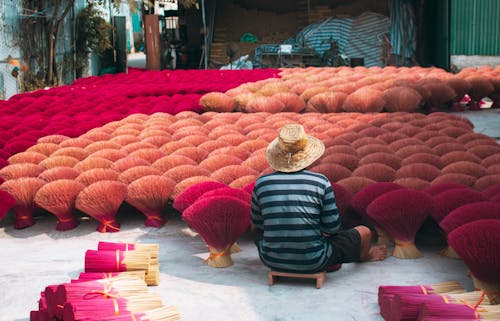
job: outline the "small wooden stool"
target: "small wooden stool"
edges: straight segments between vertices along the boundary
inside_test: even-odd
[[[316,279],[316,288],[319,289],[321,288],[326,279],[326,272],[321,272],[310,274],[290,273],[274,271],[270,271],[268,274],[268,282],[270,286],[272,286],[278,277],[284,277],[308,279]]]

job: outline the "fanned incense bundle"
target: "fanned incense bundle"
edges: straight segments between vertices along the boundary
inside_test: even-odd
[[[476,202],[464,205],[457,208],[451,212],[439,224],[439,225],[447,235],[455,229],[470,222],[482,219],[500,219],[500,204],[489,201],[482,202]],[[443,255],[454,258],[458,258],[458,256],[451,247],[447,246],[441,253]]]
[[[367,207],[366,212],[367,216],[379,226],[390,234],[395,241],[395,247],[392,255],[399,258],[406,259],[410,259],[417,258],[422,256],[421,252],[415,247],[414,239],[416,234],[428,216],[433,207],[433,203],[432,198],[423,192],[407,189],[396,189],[378,197]]]
[[[33,213],[35,210],[34,198],[37,192],[46,182],[40,179],[31,177],[26,177],[10,180],[5,182],[0,185],[0,189],[10,194],[16,201],[15,205],[12,207],[15,213],[15,222],[14,227],[17,229],[21,229],[29,227],[35,224],[33,217]]]
[[[68,321],[79,321],[96,317],[108,317],[119,316],[123,314],[127,315],[134,312],[140,312],[162,307],[163,305],[161,298],[155,294],[149,293],[125,297],[115,297],[96,299],[89,299],[75,300],[65,303],[63,313],[63,320]]]
[[[71,167],[61,166],[60,167],[56,167],[48,169],[47,169],[41,173],[38,177],[48,182],[50,182],[61,179],[75,179],[80,173],[79,171]]]
[[[4,179],[5,181],[25,177],[36,177],[45,170],[43,167],[39,165],[30,163],[22,163],[20,164],[15,164],[9,165],[0,169],[0,178]]]
[[[76,181],[67,179],[60,179],[46,184],[39,189],[36,194],[34,200],[35,204],[51,213],[57,217],[58,221],[56,226],[56,230],[61,231],[69,230],[75,228],[79,223],[74,214],[76,197],[85,187],[84,185]]]
[[[118,180],[119,173],[113,169],[107,168],[94,168],[96,169],[91,169],[83,172],[78,175],[75,180],[85,186],[88,186],[94,183],[105,180],[114,181]]]
[[[181,321],[180,315],[178,309],[174,306],[163,306],[161,307],[136,313],[124,314],[117,316],[109,316],[101,318],[93,317],[90,319],[84,319],[81,321],[139,321]]]
[[[173,208],[182,213],[183,211],[191,205],[199,198],[205,193],[211,190],[228,186],[222,183],[213,181],[206,181],[204,182],[196,183],[187,188],[180,194],[176,197],[173,203]]]
[[[194,203],[183,212],[182,216],[193,229],[201,236],[208,246],[210,251],[210,255],[207,260],[208,265],[214,267],[226,267],[233,264],[231,257],[230,248],[249,226],[250,204],[233,197],[219,196],[203,198]]]
[[[500,253],[500,220],[494,219],[483,219],[474,221],[461,226],[452,231],[448,236],[448,243],[464,261],[471,273],[476,288],[485,290],[491,304],[500,304],[500,272],[500,256],[497,254]]]
[[[435,205],[431,213],[432,216],[437,223],[441,222],[447,215],[455,209],[466,204],[478,202],[487,201],[487,198],[477,191],[469,187],[459,189],[452,189],[448,191],[443,192],[433,197],[434,203]]]
[[[124,172],[130,168],[138,166],[150,166],[151,164],[146,160],[142,158],[135,156],[136,157],[130,155],[126,157],[116,161],[111,165],[111,169],[121,173]]]
[[[141,251],[99,250],[87,250],[85,254],[85,264],[84,268],[85,272],[118,272],[142,270],[146,271],[149,269],[150,261],[150,253]]]
[[[391,302],[394,296],[401,293],[405,293],[407,294],[411,293],[416,295],[421,294],[426,295],[430,294],[451,293],[462,293],[466,290],[456,281],[450,281],[427,285],[401,285],[403,286],[393,285],[379,286],[378,291],[378,302],[380,309],[380,313],[385,320],[390,320],[391,310]]]
[[[165,224],[165,220],[162,216],[162,212],[166,207],[176,183],[168,177],[156,175],[149,175],[138,179],[129,184],[128,189],[128,193],[126,201],[140,211],[146,216],[145,226],[154,227],[160,227]]]
[[[47,156],[41,153],[32,151],[27,151],[19,153],[18,153],[11,156],[7,159],[9,164],[29,163],[38,164],[42,161],[47,158]]]
[[[75,206],[78,209],[99,221],[100,223],[96,230],[100,232],[116,232],[120,230],[120,225],[116,220],[116,214],[120,206],[125,199],[127,194],[127,185],[116,181],[100,181],[88,186],[77,195]]]

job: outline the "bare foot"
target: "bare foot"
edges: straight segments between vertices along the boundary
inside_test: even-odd
[[[378,245],[380,246],[372,246],[369,251],[368,253],[368,257],[367,261],[380,261],[384,260],[387,256],[387,247],[383,245]]]

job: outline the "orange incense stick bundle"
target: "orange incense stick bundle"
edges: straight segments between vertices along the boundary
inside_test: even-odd
[[[150,261],[150,257],[148,253],[137,251],[105,251],[87,250],[85,254],[85,272],[115,272],[132,271],[143,270],[145,271],[149,269]]]
[[[94,299],[90,299],[74,300],[65,304],[63,311],[63,321],[77,321],[95,318],[103,318],[124,315],[130,315],[130,313],[145,311],[161,307],[163,304],[160,296],[152,293],[124,297],[114,297]]]

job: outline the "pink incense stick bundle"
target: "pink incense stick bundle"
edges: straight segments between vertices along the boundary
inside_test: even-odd
[[[227,186],[227,185],[219,182],[211,181],[206,181],[204,182],[196,183],[187,188],[180,194],[176,197],[173,203],[173,208],[182,213],[183,211],[191,205],[199,198],[205,193],[211,190]]]
[[[78,321],[86,319],[110,317],[124,315],[131,315],[129,313],[140,312],[161,307],[163,304],[161,298],[155,294],[150,293],[124,297],[114,297],[95,299],[90,299],[74,300],[65,304],[63,311],[63,321]]]
[[[159,246],[158,244],[121,243],[106,242],[100,241],[98,244],[98,250],[109,250],[113,251],[117,250],[124,251],[129,251],[142,252],[147,254],[150,258],[150,262],[149,269],[145,271],[142,277],[148,285],[158,285],[160,276],[159,275],[159,264],[158,260]]]
[[[181,321],[180,315],[178,309],[174,306],[163,306],[161,307],[145,311],[139,313],[135,313],[125,314],[117,316],[108,316],[103,318],[99,318],[95,317],[87,319],[83,319],[82,321],[139,321]]]
[[[249,226],[250,204],[238,198],[227,196],[214,196],[202,198],[194,203],[183,212],[182,216],[193,229],[200,234],[210,249],[210,255],[206,262],[213,267],[226,267],[233,264],[230,254],[231,247],[242,234],[246,231]]]
[[[457,208],[451,212],[439,224],[439,225],[447,235],[457,228],[470,222],[482,219],[500,219],[500,204],[495,202],[487,201],[483,202],[476,202],[464,205]],[[458,258],[458,256],[451,247],[448,246],[440,252],[442,254],[449,257]]]
[[[128,271],[124,272],[81,272],[76,280],[75,279],[71,280],[72,283],[81,282],[85,282],[95,280],[105,279],[109,279],[117,277],[135,277],[144,280],[145,276],[145,271]]]
[[[56,302],[55,314],[56,318],[62,318],[63,314],[63,307],[66,302],[71,302],[84,299],[87,300],[103,298],[120,297],[124,297],[148,293],[147,285],[144,281],[137,278],[123,278],[117,278],[74,283],[65,283],[58,285],[55,296],[55,304]]]
[[[149,227],[160,227],[165,224],[165,220],[161,214],[166,207],[176,183],[171,179],[165,176],[157,175],[150,175],[137,179],[128,185],[128,193],[126,201],[144,214],[146,217],[144,224]]]
[[[406,259],[414,259],[422,256],[421,252],[416,248],[414,241],[416,234],[428,216],[433,207],[433,202],[431,197],[424,193],[419,191],[407,189],[396,189],[376,198],[367,208],[366,212],[368,217],[395,239],[395,247],[392,255],[399,258]]]
[[[389,320],[391,313],[391,302],[394,296],[398,294],[404,293],[421,294],[427,295],[428,294],[451,293],[461,293],[466,291],[458,282],[454,281],[449,281],[440,283],[428,285],[409,285],[397,286],[395,285],[379,286],[378,293],[378,303],[380,307],[380,312],[385,320]]]
[[[448,304],[441,302],[427,302],[422,304],[417,318],[417,321],[425,320],[430,317],[440,318],[438,320],[453,320],[462,319],[479,321],[477,320],[496,320],[500,319],[500,309],[493,305],[477,305],[477,303],[473,302],[467,304],[459,303],[448,303]]]
[[[143,270],[145,271],[149,269],[150,261],[150,257],[148,253],[137,251],[105,251],[87,250],[85,254],[85,263],[84,268],[85,272],[115,272],[132,271]]]
[[[467,302],[474,304],[482,299],[482,291],[474,291],[476,292],[471,292],[459,294],[451,294],[447,293],[441,294],[420,294],[404,293],[396,294],[391,301],[391,321],[411,321],[417,319],[422,304],[429,303],[441,303],[446,305],[451,303],[464,304],[468,304]]]
[[[490,304],[500,304],[500,254],[500,224],[500,220],[496,219],[483,219],[474,221],[461,226],[452,231],[448,236],[448,243],[464,261],[471,273],[476,288],[484,290],[488,296]]]
[[[435,205],[431,213],[432,216],[437,223],[441,222],[450,212],[459,207],[463,205],[476,202],[487,201],[488,199],[479,192],[469,187],[459,189],[452,189],[441,193],[433,197],[434,203]]]

